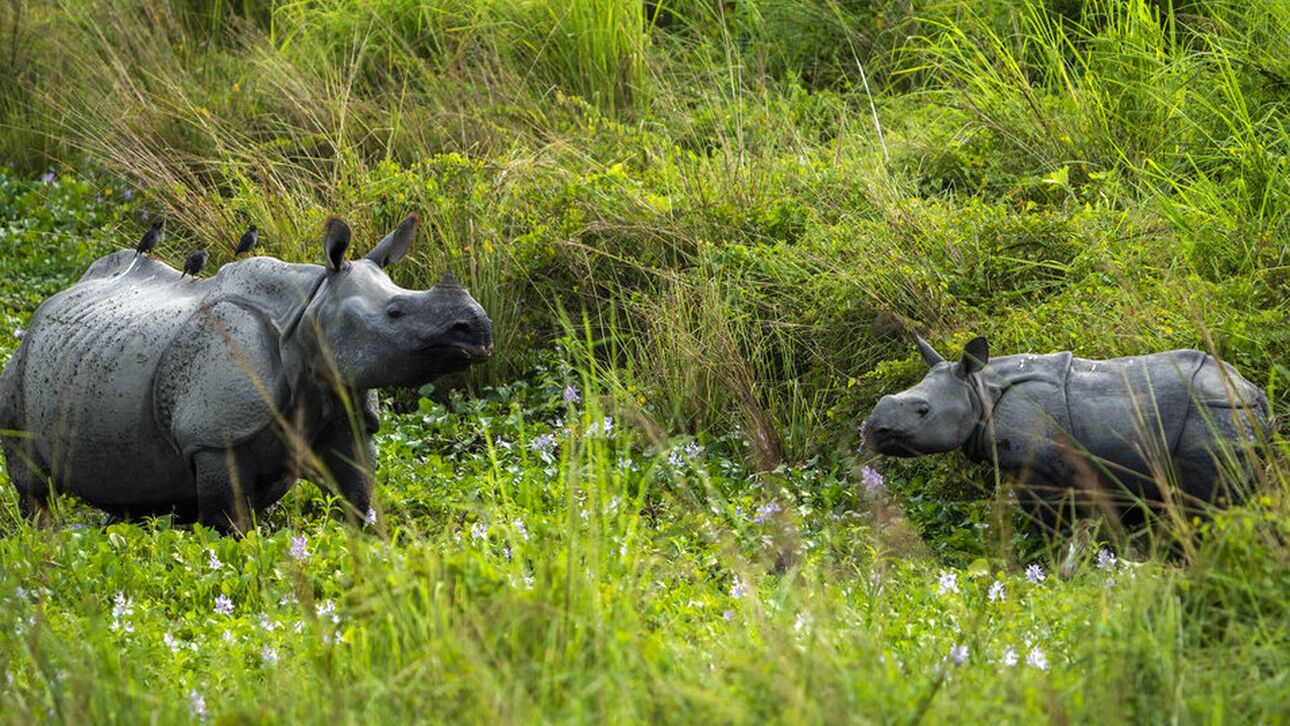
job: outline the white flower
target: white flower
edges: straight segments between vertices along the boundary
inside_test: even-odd
[[[236,638],[230,630],[225,630],[222,635],[223,640],[230,645],[236,643]]]
[[[523,541],[528,541],[529,536],[525,524],[521,518],[517,517],[512,522],[513,528]]]
[[[735,575],[730,589],[730,596],[734,598],[742,598],[747,596],[750,591],[746,583],[737,575]]]
[[[988,599],[993,602],[996,601],[1005,601],[1004,582],[1000,580],[997,580],[992,583],[988,591]]]
[[[1039,564],[1035,563],[1027,567],[1025,571],[1026,578],[1030,583],[1035,584],[1042,582],[1047,578],[1042,568]]]
[[[316,608],[316,614],[320,620],[329,617],[333,624],[337,624],[341,621],[335,611],[336,607],[333,600],[329,599]]]
[[[207,708],[203,697],[195,690],[190,690],[188,696],[191,716],[199,720],[204,720],[207,716]]]
[[[215,598],[214,611],[217,614],[228,616],[232,615],[234,611],[234,605],[230,598],[222,593]]]
[[[966,645],[959,644],[952,647],[950,652],[950,656],[955,665],[964,665],[969,660],[969,650]]]
[[[728,609],[723,611],[722,616],[724,620],[728,622],[733,620],[735,616],[735,611]]]
[[[1001,657],[1001,661],[1005,666],[1012,667],[1016,665],[1018,661],[1018,655],[1016,651],[1012,646],[1007,646],[1003,652]]]
[[[211,570],[218,570],[224,565],[222,563],[213,549],[208,549],[209,561],[209,566]]]
[[[364,526],[372,526],[376,524],[377,516],[373,507],[369,507],[365,515],[363,522]]]
[[[266,613],[262,612],[259,615],[259,621],[261,628],[267,632],[273,632],[279,625],[276,621],[272,621]]]
[[[163,636],[163,642],[172,653],[177,653],[180,649],[181,646],[170,632],[166,632]]]
[[[132,623],[125,619],[131,616],[134,612],[132,599],[125,596],[123,592],[118,592],[115,598],[112,612],[113,622],[110,628],[113,632],[123,630],[128,633],[133,633],[134,629]]]
[[[956,573],[949,571],[942,571],[938,581],[938,594],[944,594],[948,592],[959,593],[960,591]]]
[[[1048,670],[1048,662],[1045,655],[1041,649],[1037,646],[1032,648],[1027,658],[1027,664],[1041,670]]]
[[[262,650],[261,654],[262,660],[266,665],[275,665],[278,663],[279,657],[276,651],[268,645],[265,645]]]
[[[796,634],[809,634],[812,623],[810,616],[805,613],[798,613],[793,626]]]
[[[481,521],[477,521],[472,525],[471,534],[472,539],[487,539],[489,526],[487,524]]]

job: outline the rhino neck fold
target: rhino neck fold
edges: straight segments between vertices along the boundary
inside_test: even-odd
[[[983,371],[969,376],[967,383],[976,420],[976,424],[961,448],[971,459],[997,464],[997,453],[995,449],[994,415],[1004,395],[1011,389],[1013,382],[1005,380],[1001,381],[987,375],[989,367]]]

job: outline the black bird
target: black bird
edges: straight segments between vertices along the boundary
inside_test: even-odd
[[[202,243],[198,248],[189,254],[185,260],[183,272],[181,274],[181,280],[185,275],[189,275],[194,279],[201,273],[209,256],[205,243]]]
[[[141,239],[136,249],[136,257],[140,254],[150,254],[157,247],[163,236],[163,230],[164,220],[159,220],[152,223],[150,228]]]
[[[256,244],[258,239],[258,231],[256,225],[252,224],[242,236],[237,245],[234,252],[235,256],[243,254],[250,251]]]

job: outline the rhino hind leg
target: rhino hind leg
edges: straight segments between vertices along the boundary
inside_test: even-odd
[[[18,496],[19,513],[26,519],[34,519],[38,524],[45,526],[52,523],[49,507],[50,488],[48,478],[45,473],[46,469],[38,460],[29,439],[15,440],[6,437],[3,441],[3,449],[10,481],[14,487]]]

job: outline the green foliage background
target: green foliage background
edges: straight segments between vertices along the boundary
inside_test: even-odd
[[[1065,555],[1030,532],[988,473],[953,456],[873,464],[887,477],[884,493],[862,488],[856,427],[875,400],[922,375],[906,332],[917,329],[947,351],[983,332],[998,352],[1070,350],[1094,358],[1189,346],[1217,352],[1266,389],[1284,418],[1290,326],[1290,2],[1004,1],[919,4],[836,0],[323,0],[294,2],[15,0],[0,16],[0,303],[7,332],[102,253],[135,242],[153,215],[167,218],[170,262],[205,240],[221,265],[247,222],[259,224],[264,254],[316,261],[321,221],[334,212],[354,223],[361,253],[411,210],[427,220],[413,256],[392,271],[400,285],[426,288],[450,267],[494,318],[498,356],[466,377],[387,398],[378,524],[358,531],[334,520],[328,501],[302,486],[243,542],[154,522],[99,528],[94,514],[64,502],[63,522],[91,526],[47,532],[20,522],[9,490],[0,545],[0,707],[12,722],[208,718],[238,722],[317,720],[934,720],[1285,721],[1290,633],[1287,468],[1280,438],[1250,507],[1170,532],[1172,558],[1119,549],[1121,564],[1058,581],[1052,571]],[[1050,579],[1028,583],[1021,569],[1037,561]],[[289,556],[291,537],[306,536],[308,559]],[[216,595],[232,598],[233,616],[213,612]],[[580,403],[561,402],[566,385],[579,387]]]

